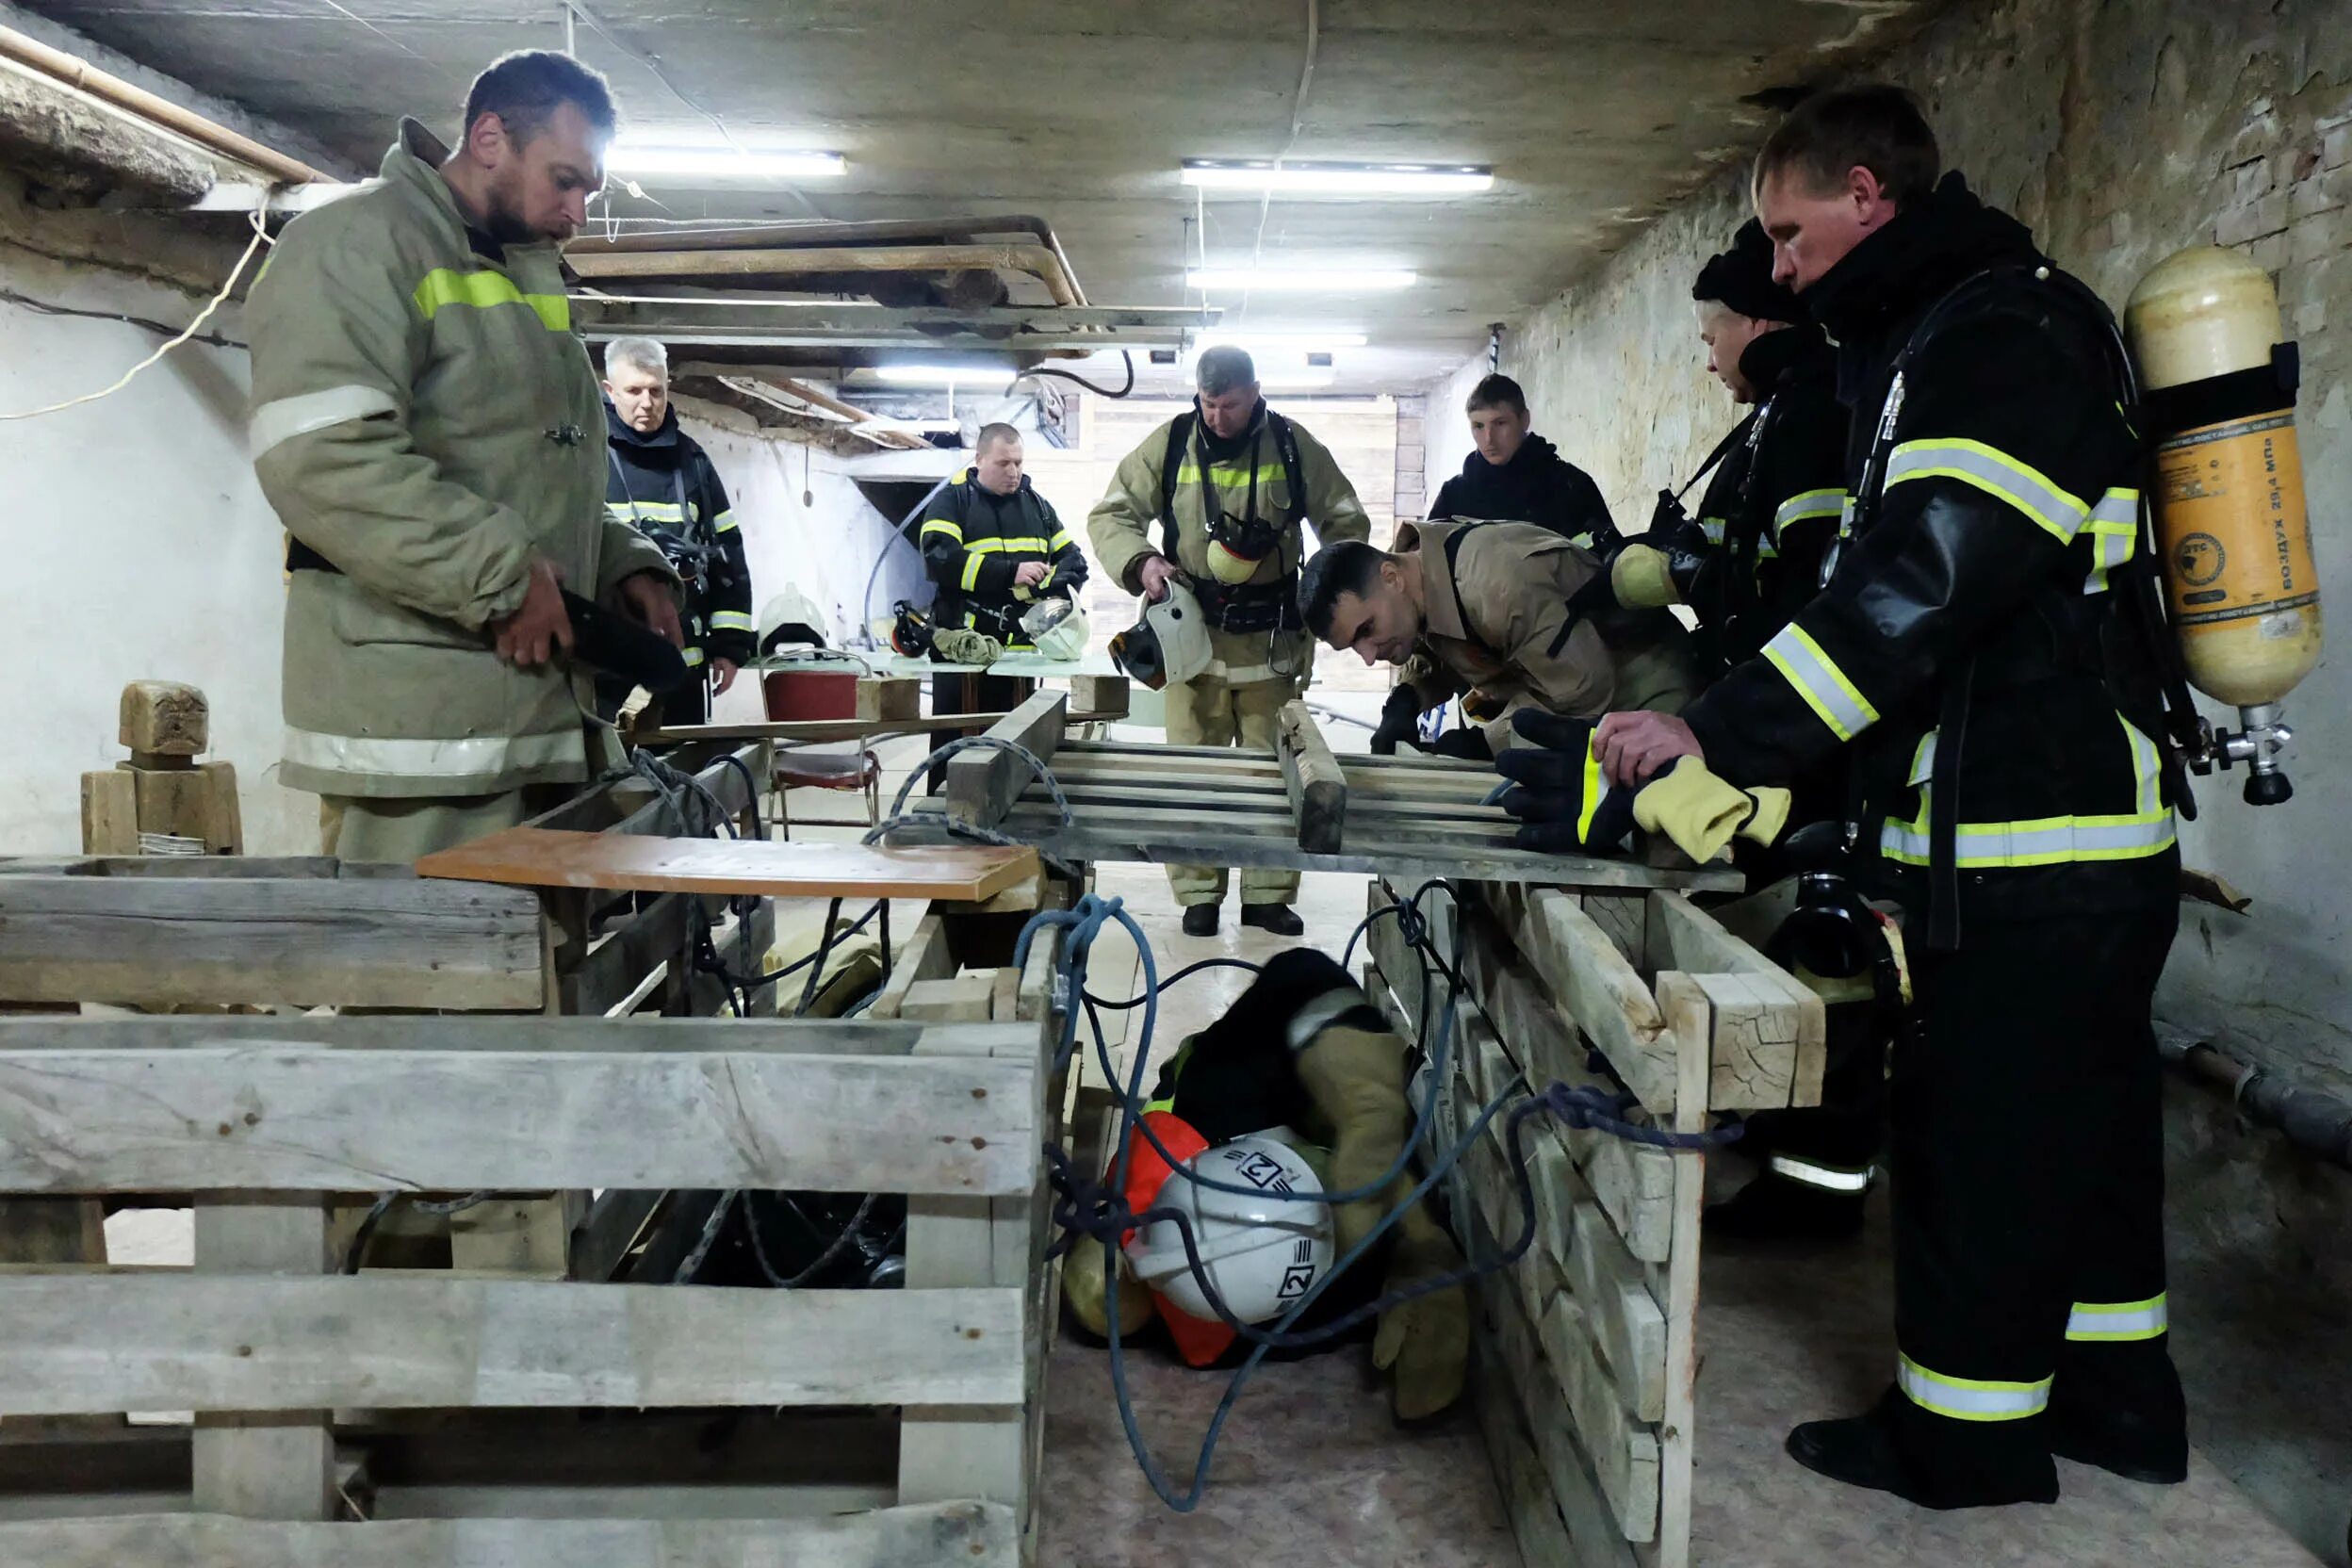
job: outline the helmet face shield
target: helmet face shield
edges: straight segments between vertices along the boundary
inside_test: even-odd
[[[1205,671],[1214,659],[1205,620],[1195,596],[1179,582],[1170,581],[1165,599],[1146,603],[1138,624],[1112,639],[1109,652],[1121,672],[1153,691],[1188,681]]]

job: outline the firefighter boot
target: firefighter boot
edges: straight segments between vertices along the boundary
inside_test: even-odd
[[[2104,1469],[2128,1479],[2157,1485],[2177,1484],[2186,1479],[2188,1452],[2183,1396],[2163,1339],[2146,1343],[2091,1344],[2069,1341],[2062,1357],[2046,1419],[2052,1454]]]
[[[1863,1224],[1867,1192],[1831,1192],[1767,1173],[1741,1188],[1732,1199],[1706,1209],[1703,1218],[1708,1237],[1763,1241],[1822,1242],[1848,1240],[1859,1233]]]
[[[1849,1485],[1893,1494],[1921,1507],[1939,1510],[2057,1501],[2058,1490],[2054,1468],[2046,1450],[2037,1450],[2029,1435],[2017,1430],[1987,1434],[1965,1430],[1924,1431],[1929,1423],[1951,1429],[1971,1426],[1919,1411],[1897,1390],[1889,1388],[1873,1410],[1855,1417],[1805,1423],[1791,1430],[1785,1446],[1791,1457],[1810,1470]],[[2015,1429],[2025,1424],[2003,1422],[1999,1426]]]

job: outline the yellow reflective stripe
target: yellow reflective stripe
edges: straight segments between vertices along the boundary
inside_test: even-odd
[[[1850,741],[1879,719],[1879,714],[1848,678],[1800,626],[1792,623],[1772,638],[1763,650],[1765,657],[1780,672],[1840,743]]]
[[[749,612],[730,611],[715,611],[710,616],[710,629],[752,632],[757,629],[754,618]]]
[[[1784,529],[1792,523],[1814,518],[1834,518],[1841,515],[1847,501],[1847,491],[1836,488],[1822,488],[1797,494],[1781,502],[1774,514],[1774,530]]]
[[[1046,547],[1051,552],[1058,552],[1069,546],[1071,542],[1070,534],[1064,529],[1056,532],[1048,542]]]
[[[2117,1303],[2073,1303],[2066,1337],[2072,1341],[2113,1342],[2149,1340],[2163,1335],[2168,1331],[2168,1309],[2165,1292],[2140,1301]]]
[[[684,510],[678,503],[630,499],[619,502],[607,501],[608,507],[617,507],[624,515],[665,522],[684,522],[688,520]]]
[[[1924,1410],[1954,1419],[1982,1422],[2021,1419],[2038,1414],[2047,1407],[2053,1380],[2050,1376],[2030,1382],[1962,1379],[1935,1372],[1905,1355],[1899,1356],[1898,1385],[1906,1397]]]
[[[954,539],[960,544],[964,537],[962,528],[952,520],[941,518],[931,518],[924,521],[920,531],[923,536],[937,532]]]
[[[717,533],[737,530],[737,524],[731,508],[719,514],[712,523],[712,532]]]
[[[1237,464],[1213,462],[1209,469],[1211,482],[1218,488],[1248,488],[1251,478],[1249,464],[1245,461]],[[1199,483],[1200,476],[1196,461],[1188,455],[1180,465],[1176,481],[1180,485]],[[1279,461],[1263,464],[1256,472],[1261,484],[1286,478],[1286,466]]]
[[[1710,544],[1723,545],[1728,530],[1726,519],[1720,517],[1703,517],[1699,520],[1703,534]]]
[[[2008,503],[2061,542],[2071,543],[2090,512],[2088,506],[2035,469],[1982,442],[1963,439],[1935,439],[1904,442],[1890,454],[1884,489],[1908,481],[1940,477],[1959,480]]]
[[[682,662],[690,667],[701,666],[705,661],[705,653],[699,646],[688,646],[681,651]]]
[[[2092,510],[2083,531],[2091,538],[2093,568],[2084,581],[2083,592],[2087,595],[2107,590],[2112,570],[2130,562],[2136,553],[2139,541],[2138,491],[2126,487],[2111,488]]]
[[[1049,553],[1048,542],[1041,536],[1016,536],[1012,537],[986,538],[968,542],[967,548],[974,552],[998,552],[1029,551],[1041,554]]]
[[[1582,791],[1576,834],[1578,843],[1587,843],[1593,821],[1606,786],[1594,746],[1597,727],[1588,732],[1582,777]]]
[[[983,560],[979,553],[967,551],[959,585],[965,591],[971,591],[976,586],[976,580]]]
[[[1955,833],[1955,864],[1962,867],[2012,869],[2078,862],[2142,858],[2163,852],[2177,841],[2177,825],[2172,811],[2162,803],[2160,753],[2152,743],[2121,716],[2135,783],[2135,809],[2129,813],[2053,817],[2004,823],[1960,823]],[[1935,734],[1922,740],[1914,762],[1911,781],[1920,783],[1919,811],[1909,823],[1890,820],[1882,826],[1880,848],[1884,858],[1921,868],[1932,864],[1930,790],[1924,781],[1932,770]]]
[[[568,298],[562,294],[526,294],[507,274],[490,270],[462,272],[448,269],[437,269],[428,272],[413,291],[413,299],[423,317],[430,321],[442,307],[453,304],[483,309],[504,304],[521,304],[531,310],[548,331],[570,332],[571,322]]]

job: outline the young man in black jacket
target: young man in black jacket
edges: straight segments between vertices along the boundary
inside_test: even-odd
[[[1797,1427],[1788,1451],[1823,1475],[1941,1508],[2055,1499],[2053,1452],[2152,1483],[2185,1478],[2185,1417],[2168,1345],[2162,1228],[2163,1149],[2151,998],[2177,925],[2178,853],[2150,631],[2128,594],[2138,539],[2141,446],[2124,410],[2123,361],[2103,306],[2038,253],[2026,228],[1945,176],[1933,135],[1908,93],[1877,86],[1830,92],[1800,106],[1758,155],[1754,193],[1783,279],[1838,346],[1838,388],[1854,412],[1847,469],[1854,497],[1820,596],[1682,714],[1612,713],[1594,732],[1590,760],[1623,788],[1658,779],[1688,757],[1736,787],[1788,782],[1833,755],[1848,760],[1855,881],[1904,906],[1917,1012],[1893,1052],[1896,1382],[1870,1413]],[[1587,757],[1519,749],[1499,760],[1547,796],[1534,815],[1566,805]]]
[[[606,514],[631,525],[660,547],[687,587],[683,656],[691,671],[688,683],[659,698],[661,721],[668,726],[707,723],[713,695],[725,694],[756,653],[757,636],[744,541],[723,485],[704,449],[682,431],[669,399],[666,351],[652,338],[631,337],[613,340],[604,351],[609,441]],[[629,694],[625,685],[598,680],[599,709],[614,713]]]
[[[1617,533],[1604,498],[1591,476],[1560,457],[1551,442],[1530,433],[1530,417],[1523,391],[1511,377],[1489,374],[1475,386],[1466,402],[1476,448],[1464,460],[1462,472],[1443,483],[1427,514],[1433,519],[1459,517],[1532,522],[1560,533],[1592,550],[1612,543]]]

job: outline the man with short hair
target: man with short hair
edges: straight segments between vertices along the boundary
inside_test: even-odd
[[[1611,713],[1582,755],[1515,748],[1497,762],[1532,794],[1523,814],[1562,821],[1590,765],[1622,788],[1656,789],[1671,770],[1699,766],[1739,788],[1787,782],[1839,755],[1852,774],[1846,841],[1861,890],[1903,904],[1917,1012],[1892,1055],[1896,1381],[1869,1414],[1797,1427],[1788,1451],[1821,1474],[1943,1509],[2056,1498],[2053,1452],[2152,1483],[2182,1480],[2188,1457],[2180,1386],[2168,1353],[2162,1217],[2163,1147],[2151,999],[2176,928],[2179,869],[2158,638],[2135,588],[2143,449],[2126,411],[2127,367],[2104,306],[2037,251],[2027,229],[1939,172],[1937,142],[1910,94],[1884,85],[1827,92],[1798,106],[1758,155],[1752,191],[1782,280],[1838,345],[1840,385],[1852,400],[1852,502],[1820,596],[1680,715]]]
[[[460,146],[453,154],[408,120],[375,181],[291,222],[247,304],[253,360],[250,440],[261,486],[290,535],[285,639],[285,784],[320,793],[326,851],[351,860],[402,860],[521,822],[621,758],[609,729],[592,723],[590,677],[557,661],[573,645],[564,585],[678,640],[675,577],[656,546],[606,515],[596,377],[572,327],[555,247],[582,224],[616,121],[603,78],[560,54],[523,52],[503,56],[471,84]]]
[[[1524,521],[1543,526],[1589,549],[1608,546],[1617,533],[1602,493],[1588,474],[1560,457],[1551,441],[1530,433],[1531,418],[1521,385],[1508,376],[1492,373],[1477,384],[1465,402],[1475,444],[1460,474],[1446,481],[1429,510],[1429,518],[1462,517]]]
[[[1299,621],[1296,595],[1299,564],[1306,554],[1298,526],[1310,520],[1321,543],[1369,537],[1370,518],[1327,449],[1301,427],[1266,407],[1250,356],[1236,347],[1204,350],[1197,365],[1195,407],[1150,433],[1119,465],[1089,520],[1090,535],[1104,569],[1131,592],[1160,601],[1174,582],[1188,585],[1209,625],[1212,661],[1206,672],[1165,688],[1167,734],[1173,744],[1272,748],[1278,713],[1311,679],[1313,642]],[[1299,935],[1304,925],[1290,906],[1299,881],[1295,872],[1245,868],[1241,874],[1242,923],[1282,935]],[[1189,936],[1213,935],[1228,880],[1225,868],[1171,864],[1168,874]]]
[[[1483,760],[1518,742],[1511,716],[1527,706],[1563,716],[1591,718],[1628,705],[1677,712],[1696,689],[1687,633],[1669,614],[1611,610],[1586,615],[1569,602],[1603,569],[1593,554],[1530,522],[1444,520],[1400,525],[1392,553],[1358,542],[1327,546],[1306,564],[1299,587],[1301,614],[1311,631],[1330,647],[1353,650],[1366,662],[1402,665],[1371,749],[1392,753],[1398,739],[1411,740],[1418,714],[1460,693],[1475,692],[1482,701],[1477,727],[1453,730],[1429,748],[1445,755]]]
[[[648,337],[624,337],[608,344],[604,354],[608,425],[607,514],[656,543],[686,587],[683,656],[690,672],[687,683],[658,697],[660,723],[674,726],[707,723],[712,701],[730,689],[740,670],[756,657],[757,633],[745,542],[715,468],[701,445],[684,433],[670,400],[667,354],[662,343]],[[629,694],[625,681],[599,680],[599,695],[614,712]]]

